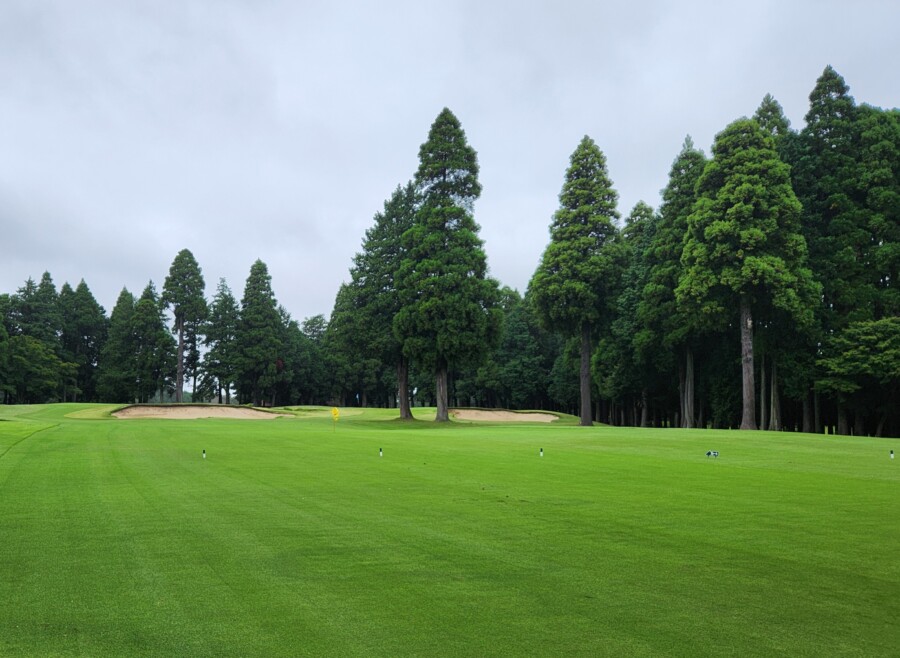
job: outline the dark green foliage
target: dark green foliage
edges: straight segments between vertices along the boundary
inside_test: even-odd
[[[476,152],[468,145],[465,134],[458,119],[448,108],[444,108],[433,123],[426,142],[421,145],[419,152],[419,166],[415,179],[418,192],[428,205],[459,206],[471,214],[474,202],[481,194],[482,189],[478,179],[479,169]]]
[[[258,259],[252,266],[245,287],[238,326],[236,346],[236,381],[241,402],[251,402],[258,406],[272,403],[284,364],[282,359],[283,337],[283,324],[271,286],[271,279],[266,265]]]
[[[678,347],[685,343],[692,331],[696,331],[695,318],[686,315],[675,299],[675,292],[683,272],[682,257],[685,236],[688,230],[688,218],[697,199],[696,186],[707,162],[701,150],[696,149],[689,135],[669,172],[669,183],[663,191],[658,220],[650,237],[646,258],[648,280],[642,292],[638,308],[642,329],[636,336],[636,346],[643,359],[659,358],[666,348]]]
[[[104,309],[97,302],[83,278],[74,291],[67,282],[61,289],[59,296],[59,308],[61,319],[61,347],[64,360],[76,364],[78,370],[76,386],[70,396],[73,401],[98,401],[97,378],[101,350],[106,340],[108,324]]]
[[[566,336],[581,336],[581,421],[583,425],[591,425],[590,373],[589,369],[591,334],[609,320],[619,281],[624,253],[620,247],[614,220],[618,218],[616,207],[617,195],[608,176],[605,157],[593,141],[586,135],[571,156],[560,197],[560,208],[554,215],[550,228],[551,240],[528,287],[539,316],[546,327]]]
[[[495,307],[498,299],[498,283],[487,276],[486,256],[471,211],[481,189],[477,181],[478,168],[475,151],[469,146],[458,120],[449,110],[444,109],[430,128],[428,139],[420,150],[420,164],[415,180],[421,199],[414,223],[403,235],[403,258],[395,277],[401,305],[392,325],[404,355],[436,373],[438,421],[449,420],[447,405],[447,377],[450,369],[476,366],[499,337],[502,312]]]
[[[10,369],[9,354],[9,336],[4,322],[0,321],[0,403],[5,403],[8,397],[14,393],[14,388],[11,381],[13,375]],[[3,317],[3,308],[5,305],[3,298],[4,296],[0,295],[0,318]]]
[[[870,423],[867,428],[863,419],[855,424],[864,431],[881,436],[886,426],[893,437],[897,435],[897,423],[900,419],[900,318],[895,316],[875,321],[853,322],[836,335],[829,337],[825,347],[825,354],[818,362],[824,373],[817,385],[818,390],[835,395],[844,402],[848,402],[850,407],[860,418],[877,419],[877,424]]]
[[[857,110],[857,132],[859,140],[859,171],[857,183],[861,196],[864,195],[865,219],[869,237],[868,241],[869,251],[861,253],[860,257],[866,260],[867,278],[875,287],[874,318],[885,318],[900,315],[900,198],[900,109],[886,111],[864,105]]]
[[[152,282],[150,282],[141,297],[136,303],[131,321],[131,328],[134,398],[139,402],[149,402],[158,394],[160,401],[164,398],[165,391],[172,388],[176,365],[176,344],[166,328],[161,305]]]
[[[240,312],[237,302],[225,280],[220,278],[216,293],[209,307],[207,318],[203,325],[203,343],[207,350],[203,356],[202,369],[204,374],[202,388],[210,393],[210,397],[215,396],[219,402],[230,402],[230,394],[236,380],[237,364],[237,335]]]
[[[418,197],[415,186],[410,182],[404,187],[397,187],[389,200],[385,201],[383,210],[374,216],[374,225],[366,231],[361,251],[355,257],[350,271],[351,281],[339,290],[328,326],[328,350],[335,363],[335,394],[341,399],[359,397],[361,403],[392,406],[397,393],[398,375],[406,372],[402,347],[393,330],[393,320],[402,307],[396,279],[405,253],[402,236],[414,223]],[[411,418],[408,408],[401,393],[401,418]],[[403,381],[398,383],[405,392],[408,382]]]
[[[175,387],[176,402],[181,402],[183,398],[185,367],[185,341],[189,344],[190,373],[194,369],[199,358],[197,347],[197,333],[207,313],[207,306],[204,294],[205,284],[200,267],[193,255],[188,249],[183,249],[176,255],[165,281],[161,301],[167,307],[171,306],[174,318],[173,331],[178,337],[177,368]]]
[[[790,122],[784,114],[782,106],[778,102],[771,94],[766,94],[763,100],[753,116],[762,129],[772,137],[777,147],[782,138],[787,137],[790,133]]]
[[[500,292],[500,307],[504,313],[501,336],[498,344],[481,366],[460,373],[454,384],[457,397],[463,405],[472,403],[476,406],[487,407],[496,406],[513,409],[538,409],[553,405],[547,391],[551,369],[559,347],[556,337],[542,329],[529,301],[523,300],[517,291],[504,286]]]
[[[302,354],[295,377],[298,396],[299,401],[304,404],[324,404],[329,401],[332,386],[331,356],[326,349],[326,335],[329,324],[323,315],[319,314],[305,319],[300,326],[302,339],[299,344]]]
[[[614,262],[605,248],[616,241],[615,221],[619,216],[616,207],[617,196],[607,173],[605,156],[591,139],[585,136],[572,155],[560,197],[560,208],[554,215],[550,228],[551,240],[533,277],[529,288],[540,318],[549,329],[568,335],[578,335],[584,325],[594,325],[607,316],[608,294],[614,282]]]
[[[602,351],[595,353],[592,363],[595,381],[599,381],[600,396],[608,399],[629,400],[631,409],[639,400],[641,405],[645,405],[647,392],[653,384],[657,369],[645,350],[636,349],[635,337],[640,333],[643,326],[638,315],[642,294],[649,280],[650,269],[647,259],[649,248],[658,226],[659,221],[651,207],[643,202],[638,202],[626,220],[626,224],[622,232],[622,243],[627,264],[622,277],[622,289],[615,302],[615,315]]]
[[[568,413],[577,413],[580,401],[579,360],[579,348],[577,340],[573,339],[563,344],[553,363],[549,374],[548,385],[548,394],[551,401],[560,409]]]
[[[58,308],[58,296],[55,286],[49,273],[45,272],[37,285],[30,277],[11,299],[9,315],[10,334],[30,336],[40,341],[55,353],[59,351],[59,335],[61,328],[61,321]]]
[[[803,207],[803,225],[810,252],[810,262],[823,286],[824,303],[821,308],[825,332],[844,327],[848,322],[874,318],[875,286],[867,266],[871,244],[862,213],[858,176],[859,172],[855,142],[857,109],[844,80],[829,65],[818,80],[810,96],[810,109],[806,116],[807,125],[799,135],[797,160],[793,167],[794,187]]]
[[[5,358],[8,369],[8,375],[4,387],[14,402],[22,404],[36,404],[55,401],[59,391],[74,384],[77,368],[75,364],[63,362],[43,341],[28,335],[20,334],[8,338],[5,347]]]
[[[505,407],[516,409],[538,409],[546,399],[546,392],[552,362],[548,363],[546,344],[551,338],[544,334],[529,302],[521,299],[517,293],[507,288],[509,303],[505,305],[505,315],[502,338],[489,363],[495,363],[497,368],[496,378],[498,390]]]
[[[101,400],[109,402],[134,402],[133,385],[136,378],[133,367],[132,358],[134,351],[132,336],[132,322],[136,301],[133,296],[127,289],[123,288],[110,315],[108,339],[102,349],[98,371],[98,391]]]
[[[754,120],[740,119],[717,135],[713,149],[714,159],[707,164],[697,186],[699,197],[689,218],[689,229],[682,258],[684,269],[677,291],[678,300],[688,312],[697,314],[704,324],[723,327],[734,318],[733,309],[740,307],[744,372],[744,429],[756,428],[752,346],[753,314],[758,310],[762,316],[779,311],[786,313],[799,325],[811,325],[813,317],[810,305],[818,292],[806,263],[807,253],[799,222],[801,208],[791,187],[788,167],[777,156],[772,137],[766,134]]]

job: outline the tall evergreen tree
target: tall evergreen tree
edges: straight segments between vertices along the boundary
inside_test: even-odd
[[[135,394],[139,402],[148,402],[157,394],[161,402],[165,397],[167,390],[171,391],[176,368],[176,343],[167,330],[161,301],[152,281],[150,281],[135,306],[131,324],[131,332],[133,343],[134,380]]]
[[[207,350],[203,357],[202,368],[206,377],[211,379],[210,388],[214,390],[220,403],[223,401],[222,394],[224,389],[226,403],[230,403],[231,390],[236,380],[236,355],[237,347],[236,343],[240,311],[237,302],[225,280],[220,278],[216,293],[210,305],[208,315],[203,327],[203,343]]]
[[[607,375],[601,382],[608,396],[628,405],[629,413],[640,408],[640,418],[630,418],[631,423],[647,426],[649,417],[649,392],[658,371],[652,359],[647,358],[647,351],[635,349],[635,336],[639,334],[642,327],[638,312],[643,292],[649,280],[648,252],[658,224],[658,219],[650,205],[641,201],[637,203],[626,220],[622,235],[627,265],[623,274],[622,288],[615,303],[615,315],[605,349],[596,355],[595,361]]]
[[[251,267],[241,302],[241,310],[237,333],[235,362],[238,388],[242,402],[251,401],[257,406],[272,402],[279,379],[279,363],[282,347],[282,320],[272,288],[267,266],[258,259]]]
[[[108,338],[101,351],[98,369],[98,391],[101,402],[134,402],[135,396],[134,383],[137,377],[134,368],[133,356],[135,348],[132,332],[132,321],[134,314],[136,301],[134,296],[124,287],[118,297],[110,316]]]
[[[681,261],[689,216],[697,197],[696,186],[707,161],[702,151],[695,148],[691,137],[687,136],[680,152],[673,162],[667,186],[663,191],[659,215],[646,251],[647,281],[642,291],[637,310],[639,325],[634,340],[639,360],[654,363],[658,372],[672,372],[673,363],[677,362],[680,426],[688,428],[695,426],[695,384],[694,349],[697,336],[705,328],[676,304],[675,291],[684,269]]]
[[[408,386],[409,374],[408,358],[403,354],[402,346],[393,330],[393,320],[402,307],[397,280],[397,275],[405,255],[402,236],[413,226],[418,202],[416,186],[411,182],[404,187],[398,186],[389,200],[385,201],[383,210],[375,215],[375,224],[366,232],[362,251],[355,256],[351,274],[350,291],[352,312],[358,328],[352,333],[359,358],[396,365],[400,419],[412,419]],[[339,318],[332,315],[332,322],[341,322]]]
[[[502,313],[497,307],[498,283],[487,276],[487,263],[482,241],[478,236],[479,227],[472,217],[473,206],[481,191],[476,152],[469,146],[458,119],[446,107],[437,117],[419,153],[420,164],[415,180],[421,200],[413,226],[403,234],[404,255],[396,278],[401,304],[394,321],[394,330],[403,347],[403,354],[435,372],[438,423],[449,421],[448,396],[449,372],[452,368],[476,365],[498,338]]]
[[[560,208],[554,215],[550,230],[551,240],[530,283],[530,290],[542,322],[551,330],[580,339],[580,416],[582,425],[592,425],[591,374],[592,332],[609,316],[621,265],[621,252],[614,222],[619,215],[616,209],[617,195],[608,176],[605,156],[591,139],[585,136],[572,155],[560,196]]]
[[[778,157],[771,137],[753,120],[739,119],[718,134],[713,149],[714,158],[706,166],[698,182],[699,198],[689,219],[689,229],[682,258],[685,268],[676,292],[680,301],[697,314],[716,317],[724,323],[730,308],[737,306],[740,312],[742,379],[742,429],[756,429],[753,340],[754,310],[779,309],[790,314],[801,323],[811,322],[810,303],[816,292],[806,261],[806,243],[800,231],[800,205],[791,187],[788,167]]]
[[[174,318],[173,331],[178,337],[177,362],[177,369],[175,389],[176,402],[183,402],[183,396],[185,365],[185,342],[192,346],[196,358],[197,333],[207,313],[207,307],[204,295],[205,285],[201,270],[192,253],[187,249],[183,249],[176,255],[164,284],[162,301],[165,306],[171,306]]]
[[[59,296],[59,309],[61,317],[61,342],[63,358],[77,365],[78,370],[76,391],[73,395],[73,400],[77,400],[79,395],[82,401],[97,401],[97,371],[101,350],[106,339],[108,322],[103,308],[97,302],[83,278],[75,290],[66,282],[61,289]]]
[[[791,133],[790,122],[785,115],[782,107],[772,95],[767,93],[752,118],[756,120],[760,127],[773,138],[777,149],[780,141]]]
[[[61,328],[61,322],[58,306],[58,293],[49,272],[44,272],[39,283],[35,283],[30,277],[13,297],[10,311],[10,322],[13,328],[11,333],[29,336],[41,341],[46,347],[56,353],[60,350],[59,336]]]

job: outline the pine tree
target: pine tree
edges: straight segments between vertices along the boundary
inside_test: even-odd
[[[204,295],[205,285],[201,270],[192,253],[187,249],[183,249],[176,255],[164,284],[162,302],[166,307],[171,306],[174,317],[173,332],[178,336],[177,369],[175,388],[176,402],[182,402],[185,370],[185,343],[192,347],[192,367],[197,359],[197,332],[207,313],[207,307]]]
[[[572,155],[560,197],[560,208],[555,214],[550,228],[551,240],[531,281],[529,288],[540,318],[547,328],[567,336],[580,338],[580,413],[582,426],[592,425],[590,360],[592,349],[592,334],[601,322],[608,319],[620,273],[622,254],[614,221],[619,217],[616,207],[617,197],[607,172],[605,156],[591,139],[585,136]]]
[[[497,307],[498,283],[487,276],[486,256],[472,213],[474,202],[481,193],[476,153],[468,144],[458,119],[446,107],[437,117],[419,154],[420,164],[415,179],[421,203],[416,213],[414,225],[403,234],[404,255],[396,277],[401,305],[394,320],[394,330],[406,357],[414,360],[435,373],[438,423],[449,421],[448,396],[449,372],[452,368],[469,367],[476,365],[498,338],[502,313]]]

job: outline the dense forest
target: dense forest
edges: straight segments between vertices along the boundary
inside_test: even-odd
[[[855,103],[842,77],[828,66],[812,91],[803,129],[793,131],[778,102],[767,94],[751,118],[740,118],[718,133],[708,157],[688,137],[674,160],[657,210],[641,201],[622,219],[604,154],[589,136],[577,144],[563,177],[559,208],[550,220],[550,240],[524,295],[491,279],[473,208],[481,192],[477,157],[456,117],[447,108],[439,114],[419,152],[419,167],[409,182],[398,185],[375,216],[330,313],[297,321],[275,300],[266,264],[254,262],[239,302],[223,279],[208,300],[201,267],[187,248],[176,255],[160,292],[151,281],[138,297],[124,288],[108,317],[86,284],[56,286],[49,272],[0,299],[0,400],[8,404],[65,401],[139,402],[197,400],[275,405],[318,404],[393,406],[407,419],[411,404],[437,406],[439,420],[447,420],[449,406],[555,409],[580,414],[581,422],[664,427],[724,427],[900,437],[900,112]]]

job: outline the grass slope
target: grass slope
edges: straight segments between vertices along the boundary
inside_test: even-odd
[[[782,434],[533,425],[399,423],[394,412],[344,410],[335,428],[327,410],[296,410],[297,416],[263,423],[238,420],[111,420],[106,406],[0,407],[0,486],[0,655],[33,656],[426,655],[895,655],[900,641],[900,570],[896,554],[900,541],[900,462],[887,459],[892,440]],[[720,451],[718,460],[704,457],[708,448]]]

